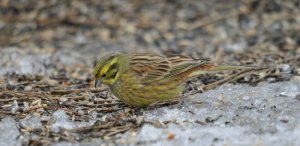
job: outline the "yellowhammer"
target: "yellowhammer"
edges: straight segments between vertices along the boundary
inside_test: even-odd
[[[216,66],[208,62],[208,60],[202,59],[197,59],[187,56],[178,55],[166,57],[154,54],[136,54],[116,53],[106,55],[100,59],[96,66],[94,72],[95,80],[95,87],[97,87],[101,82],[109,87],[114,95],[127,104],[138,107],[144,107],[153,103],[164,101],[176,98],[182,93],[186,81],[201,74],[225,70],[230,70],[247,68],[249,67],[237,66]]]

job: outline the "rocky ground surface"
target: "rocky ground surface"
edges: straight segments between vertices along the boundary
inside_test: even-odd
[[[127,1],[123,0],[103,1],[57,0],[42,1],[26,0],[2,0],[0,6],[0,145],[100,145],[200,145],[300,145],[300,109],[300,2],[296,0],[285,1],[273,0],[244,0],[240,1],[204,0]],[[164,103],[151,108],[141,109],[129,107],[114,97],[105,86],[94,88],[93,69],[97,59],[109,52],[150,52],[162,54],[181,54],[209,58],[217,64],[258,66],[254,69],[218,73],[201,76],[188,82],[183,99],[173,103]]]

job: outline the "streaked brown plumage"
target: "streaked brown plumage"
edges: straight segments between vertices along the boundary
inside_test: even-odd
[[[138,107],[144,107],[153,103],[176,98],[182,93],[186,81],[201,74],[224,70],[242,69],[247,67],[237,66],[215,66],[205,59],[197,59],[187,56],[179,55],[167,56],[167,57],[154,54],[135,54],[115,53],[113,54],[109,54],[100,59],[95,68],[94,74],[97,81],[109,86],[113,94],[127,104]]]

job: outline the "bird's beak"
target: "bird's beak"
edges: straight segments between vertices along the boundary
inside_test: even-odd
[[[101,81],[99,80],[95,80],[95,88],[99,86],[101,83]]]

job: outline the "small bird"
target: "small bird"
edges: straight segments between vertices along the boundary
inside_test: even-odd
[[[108,86],[114,95],[122,101],[129,105],[136,107],[145,107],[154,103],[165,101],[177,98],[182,94],[186,81],[199,75],[218,71],[242,69],[249,69],[249,67],[239,66],[228,66],[226,65],[216,66],[210,63],[208,59],[197,59],[187,56],[180,55],[164,56],[147,53],[136,54],[118,53],[112,53],[106,55],[99,60],[94,71],[95,83],[95,87],[102,83]]]

